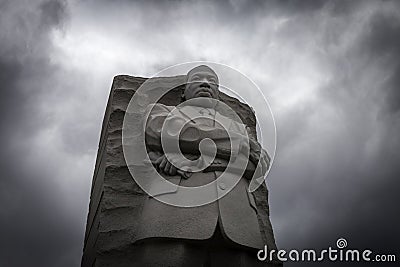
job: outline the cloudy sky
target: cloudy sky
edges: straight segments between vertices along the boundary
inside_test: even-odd
[[[101,124],[112,80],[116,74],[128,74],[147,77],[171,65],[189,61],[204,60],[222,63],[236,68],[254,80],[268,99],[275,117],[278,141],[275,161],[269,176],[271,216],[278,247],[289,250],[307,248],[323,249],[334,245],[338,237],[346,238],[350,247],[397,255],[400,260],[398,240],[400,236],[398,198],[400,171],[400,4],[396,1],[218,1],[134,1],[0,0],[0,85],[1,91],[0,172],[0,266],[76,266],[80,264],[91,183]]]

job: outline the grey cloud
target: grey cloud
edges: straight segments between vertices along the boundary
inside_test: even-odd
[[[365,50],[372,55],[371,63],[377,63],[382,65],[382,67],[387,69],[387,77],[383,88],[387,94],[388,107],[391,112],[397,112],[400,108],[400,49],[400,38],[399,34],[400,30],[400,19],[398,13],[386,13],[377,13],[371,20],[368,34],[364,37],[365,43]]]
[[[324,18],[327,32],[316,31],[314,35],[317,46],[322,47],[324,52],[321,56],[328,64],[327,72],[328,82],[320,87],[315,96],[317,100],[305,102],[286,113],[278,115],[278,151],[274,169],[269,178],[271,186],[277,191],[271,191],[272,201],[276,206],[271,209],[279,218],[274,222],[282,239],[280,244],[288,248],[299,247],[313,247],[322,249],[335,245],[336,238],[345,237],[351,246],[357,248],[372,248],[375,252],[388,253],[395,253],[398,246],[396,238],[400,231],[393,226],[399,222],[400,218],[394,211],[398,196],[396,190],[400,185],[398,168],[400,143],[395,136],[400,129],[397,115],[393,113],[393,105],[397,104],[398,100],[392,90],[398,81],[398,42],[396,33],[399,17],[396,13],[386,9],[381,10],[373,5],[366,5],[359,11],[365,23],[350,35],[344,36],[347,29],[355,25],[355,16],[341,15],[341,22],[330,16]],[[314,17],[296,19],[298,36],[307,31],[307,23],[314,22]],[[285,193],[289,196],[274,196],[274,192]],[[382,98],[391,100],[385,103]],[[285,228],[281,229],[279,224],[283,224]]]
[[[67,10],[66,7],[67,3],[62,0],[58,0],[60,1],[46,1],[40,4],[40,9],[41,13],[40,15],[42,23],[42,25],[48,25],[52,26],[52,27],[61,25],[65,19]]]
[[[0,201],[4,204],[0,216],[1,223],[0,232],[0,266],[71,266],[79,264],[79,260],[76,256],[62,259],[63,255],[76,249],[79,254],[79,245],[75,244],[83,239],[75,229],[75,222],[68,218],[57,197],[57,184],[47,182],[52,180],[52,173],[46,172],[44,166],[28,166],[29,157],[42,157],[41,151],[32,151],[33,140],[37,137],[38,132],[49,127],[40,108],[43,100],[56,68],[50,62],[49,53],[53,49],[49,39],[52,30],[60,27],[66,17],[66,4],[62,1],[2,1],[0,11],[0,76],[1,96],[0,100],[1,124],[1,180]]]
[[[37,80],[44,81],[53,70],[54,67],[49,62],[48,54],[52,49],[49,38],[49,31],[54,27],[58,27],[65,12],[65,6],[57,1],[50,1],[34,4],[26,4],[22,1],[5,1],[0,12],[0,37],[2,41],[0,49],[1,79],[1,89],[3,96],[1,99],[1,107],[5,114],[9,115],[2,118],[13,120],[15,124],[21,120],[25,123],[23,116],[30,110],[25,110],[27,106],[31,105],[30,100],[41,93],[41,85],[35,87]]]

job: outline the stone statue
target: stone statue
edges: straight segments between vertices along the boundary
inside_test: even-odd
[[[251,194],[247,189],[259,170],[261,178],[271,162],[268,156],[257,141],[255,115],[249,106],[219,91],[218,75],[210,68],[202,65],[193,69],[185,76],[145,78],[121,75],[114,78],[104,118],[93,178],[82,260],[82,267],[125,266],[272,266],[281,264],[276,260],[263,262],[257,260],[257,252],[266,245],[270,249],[277,250],[269,216],[268,191],[264,182]],[[142,125],[141,114],[132,114],[129,108],[132,99],[141,95],[141,90],[146,82],[150,93],[172,89],[155,104],[148,105],[151,101],[142,101],[138,103],[148,116],[142,133],[144,152],[148,158],[146,163],[157,176],[168,182],[168,186],[150,183],[150,194],[139,185],[131,171],[125,152],[123,132],[125,118],[132,116],[136,125]],[[168,204],[169,199],[195,200],[216,199],[204,205],[182,207]],[[168,146],[175,143],[167,138],[179,128],[178,145],[185,158],[177,156]],[[199,195],[182,195],[183,189],[208,188]],[[174,123],[180,119],[186,122],[184,127]],[[144,181],[151,180],[151,175],[142,175]],[[132,131],[137,134],[138,129],[126,127],[127,131]],[[222,104],[227,104],[234,112],[225,109]],[[176,126],[163,128],[164,123]],[[145,160],[139,155],[138,160]],[[248,162],[243,165],[235,163]],[[233,161],[233,166],[228,165]]]
[[[226,195],[211,203],[196,207],[177,207],[165,204],[154,198],[159,194],[179,194],[179,189],[167,190],[152,193],[144,205],[140,220],[138,250],[142,252],[138,257],[138,266],[267,266],[265,262],[258,261],[256,252],[264,247],[257,215],[257,208],[253,194],[248,191],[249,181],[253,175],[259,162],[262,170],[260,175],[264,175],[270,164],[270,158],[266,152],[250,133],[246,135],[247,126],[221,114],[217,109],[218,101],[210,101],[219,97],[218,76],[212,69],[204,65],[199,65],[188,72],[186,85],[182,98],[189,103],[179,106],[174,114],[169,116],[176,107],[159,104],[148,106],[149,116],[146,125],[146,143],[151,161],[164,178],[180,186],[189,187],[198,187],[215,181],[226,168],[231,154],[238,158],[243,157],[249,159],[243,174],[236,185]],[[161,130],[167,119],[170,127],[182,128],[179,137],[179,147],[188,160],[185,165],[180,159],[174,160],[173,154],[168,158],[164,153],[161,138]],[[201,163],[199,144],[205,138],[211,139],[217,148],[214,160],[206,168],[196,172],[190,171]],[[210,189],[210,195],[215,194],[217,197],[226,190],[229,179],[235,175],[233,170],[224,180],[217,182],[215,187]],[[231,134],[240,139],[236,151],[231,151]],[[228,121],[230,134],[219,124],[218,120]],[[175,124],[186,120],[190,122],[184,126]],[[247,155],[245,151],[243,144],[249,144]],[[201,153],[207,154],[208,150],[207,144]]]

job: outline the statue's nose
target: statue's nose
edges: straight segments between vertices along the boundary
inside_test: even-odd
[[[202,81],[202,84],[201,82],[200,87],[204,87],[211,88],[211,87],[208,81]]]

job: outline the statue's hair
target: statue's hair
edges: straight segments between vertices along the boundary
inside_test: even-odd
[[[196,72],[201,71],[205,71],[210,72],[216,76],[218,80],[218,75],[216,73],[213,69],[206,65],[201,65],[197,66],[193,68],[187,73],[186,78],[186,82],[190,76],[191,75]]]

